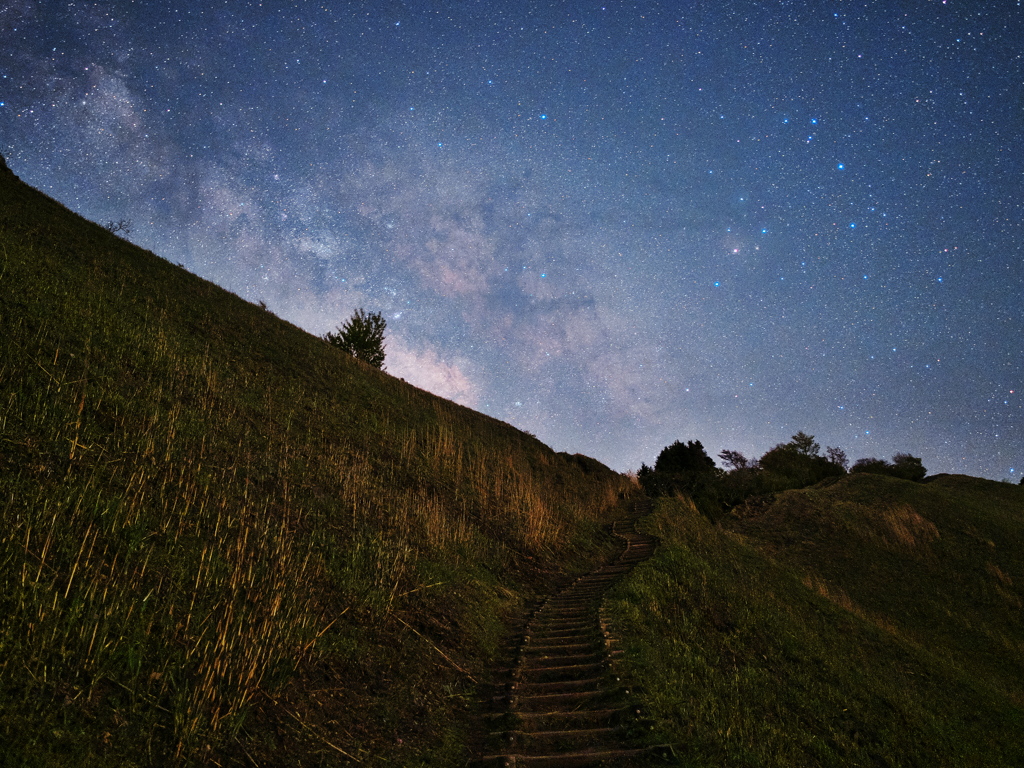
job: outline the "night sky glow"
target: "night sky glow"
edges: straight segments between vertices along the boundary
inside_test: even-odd
[[[129,239],[319,335],[338,326],[357,306],[386,315],[389,373],[532,432],[557,450],[586,453],[622,470],[653,462],[662,446],[698,438],[713,456],[726,447],[755,457],[800,429],[856,458],[910,451],[930,470],[1019,480],[1024,470],[1024,12],[1019,2],[471,2],[12,2],[0,6],[0,151],[21,178],[94,221],[133,220]]]

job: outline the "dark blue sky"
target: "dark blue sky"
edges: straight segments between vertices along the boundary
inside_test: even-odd
[[[320,335],[360,307],[384,313],[389,325],[389,372],[535,433],[558,450],[587,453],[618,469],[637,468],[674,440],[700,439],[713,456],[725,447],[757,456],[801,429],[857,458],[910,451],[930,470],[1018,480],[1024,471],[1024,227],[1024,8],[1013,2],[532,3],[528,2],[305,3],[15,2],[0,8],[0,150],[20,177],[96,221],[132,219],[132,240]]]

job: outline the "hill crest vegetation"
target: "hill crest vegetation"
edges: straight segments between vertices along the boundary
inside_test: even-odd
[[[927,474],[922,460],[907,453],[897,453],[891,462],[874,458],[858,459],[851,468],[845,451],[837,447],[828,447],[823,456],[820,445],[812,435],[799,431],[786,443],[779,443],[758,459],[752,461],[737,451],[725,449],[718,454],[728,470],[718,468],[699,440],[677,441],[660,452],[653,468],[643,464],[638,474],[638,480],[648,494],[654,496],[684,494],[712,520],[716,520],[726,511],[751,499],[756,500],[782,491],[807,487],[825,480],[845,476],[847,472],[879,474],[917,481],[923,480]]]

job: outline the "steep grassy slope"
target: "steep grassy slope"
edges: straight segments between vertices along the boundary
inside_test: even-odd
[[[552,575],[558,559],[580,568],[595,556],[599,514],[611,506],[627,481],[593,460],[554,453],[529,435],[371,369],[253,305],[103,231],[0,170],[0,737],[7,765],[167,765],[172,763],[330,765],[358,760],[367,765],[457,764],[464,756],[464,727],[481,674],[496,651],[505,621]]]
[[[1024,575],[1024,488],[961,476],[940,476],[925,484],[858,473],[807,489],[780,493],[772,502],[742,509],[716,527],[684,500],[661,500],[649,529],[664,539],[659,553],[622,586],[612,607],[656,727],[652,738],[680,743],[680,764],[750,766],[1018,766],[1024,764],[1024,622],[1021,611]]]

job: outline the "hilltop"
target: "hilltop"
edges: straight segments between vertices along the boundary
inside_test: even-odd
[[[964,476],[940,475],[922,482],[864,473],[831,478],[809,488],[788,490],[740,505],[714,525],[689,499],[662,498],[645,528],[663,541],[657,554],[616,590],[612,611],[623,637],[627,664],[645,687],[640,698],[652,719],[652,741],[680,743],[680,764],[753,766],[1020,766],[1024,762],[1024,490],[1019,486]]]
[[[289,323],[87,221],[17,179],[5,166],[0,171],[0,575],[3,585],[0,617],[0,736],[7,764],[41,766],[167,765],[175,762],[224,765],[457,764],[466,759],[467,730],[480,688],[509,628],[533,599],[566,574],[584,570],[607,550],[602,524],[631,482],[590,458],[556,453],[525,432],[439,398],[359,362]]]

